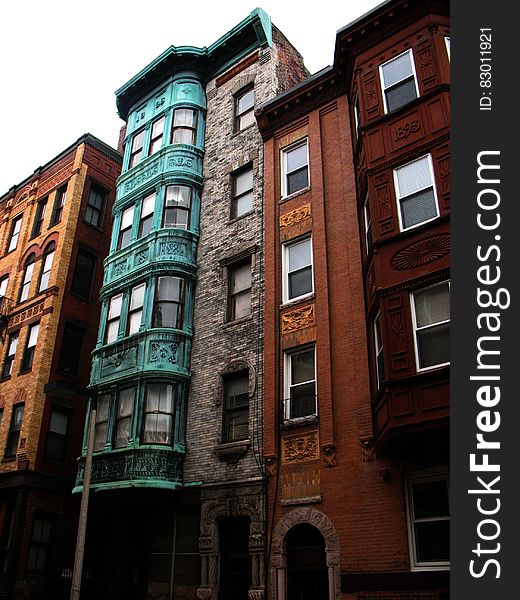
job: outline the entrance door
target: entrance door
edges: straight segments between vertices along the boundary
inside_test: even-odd
[[[326,563],[325,541],[320,531],[312,525],[306,524],[300,524],[293,527],[286,536],[287,578],[287,600],[328,600],[329,595],[328,586],[328,571]]]
[[[251,581],[251,559],[249,551],[249,541],[250,519],[243,517],[233,517],[219,519],[220,580],[219,593],[219,600],[247,600]]]

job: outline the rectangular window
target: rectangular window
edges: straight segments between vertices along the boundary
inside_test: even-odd
[[[146,444],[164,444],[171,445],[173,441],[173,419],[175,400],[174,386],[169,384],[161,383],[146,384],[145,395],[145,401],[143,425],[143,436],[142,441]]]
[[[359,139],[360,135],[360,125],[359,106],[359,102],[357,94],[356,96],[353,105],[354,122],[355,126],[356,138]]]
[[[129,163],[129,169],[135,166],[140,162],[142,158],[144,139],[145,131],[141,130],[132,137],[131,147]]]
[[[5,457],[14,457],[16,456],[22,424],[24,412],[24,404],[17,404],[13,406],[10,426],[5,449]]]
[[[153,327],[158,327],[182,329],[184,296],[184,282],[182,278],[171,276],[157,277],[157,284],[155,296],[153,319]]]
[[[119,391],[118,400],[114,439],[114,447],[119,448],[127,446],[130,438],[131,430],[131,423],[135,393],[135,388],[127,388]]]
[[[53,241],[48,247],[44,253],[43,258],[43,262],[39,285],[38,292],[41,292],[48,288],[53,261],[55,251],[55,247]]]
[[[7,290],[8,285],[9,277],[10,276],[6,275],[0,278],[0,298],[2,298],[6,296]],[[1,308],[1,304],[0,302],[0,306]]]
[[[81,362],[81,352],[85,330],[69,323],[66,323],[64,328],[58,366],[58,371],[74,376],[78,375]]]
[[[450,44],[450,36],[449,38],[448,36],[444,38],[446,47],[447,54],[448,56],[448,60],[451,61]]]
[[[303,142],[299,142],[289,148],[282,150],[282,196],[285,197],[304,189],[309,186],[309,171],[308,148],[307,138]]]
[[[143,309],[146,286],[146,284],[142,283],[132,288],[130,296],[130,302],[128,318],[127,335],[131,335],[138,332],[142,322]]]
[[[106,442],[108,424],[110,403],[110,394],[102,394],[98,398],[96,414],[94,436],[94,451],[99,451],[103,450]]]
[[[249,435],[249,375],[248,371],[243,371],[237,374],[226,376],[224,379],[224,393],[225,397],[223,419],[223,442],[232,442],[247,439]]]
[[[54,208],[51,225],[56,224],[61,221],[66,195],[67,190],[67,186],[62,186],[56,193],[54,205]]]
[[[189,186],[179,185],[173,185],[166,188],[165,204],[162,227],[169,228],[173,228],[190,229],[190,215],[192,190]]]
[[[15,332],[10,335],[7,347],[7,351],[2,372],[2,377],[4,378],[10,376],[12,373],[13,365],[15,357],[18,344],[19,332]]]
[[[155,206],[155,202],[156,196],[155,192],[143,198],[140,217],[139,230],[138,237],[140,238],[145,236],[151,231],[153,223],[153,217]]]
[[[22,221],[22,216],[19,216],[12,221],[11,232],[8,245],[7,252],[10,252],[16,249],[20,233]]]
[[[32,367],[38,336],[40,324],[39,322],[29,326],[28,330],[26,346],[22,361],[21,371],[26,371],[31,369]]]
[[[36,213],[35,220],[33,228],[32,237],[35,237],[41,234],[42,226],[45,216],[48,199],[44,198],[37,203]]]
[[[195,110],[186,108],[179,108],[174,111],[172,133],[172,144],[187,144],[194,145],[196,141],[196,120],[197,114]]]
[[[132,230],[134,214],[135,206],[133,205],[123,211],[122,215],[121,220],[120,230],[118,240],[117,249],[123,248],[129,244],[131,239]]]
[[[283,281],[283,303],[304,297],[313,292],[313,274],[312,251],[312,239],[309,237],[294,243],[284,245],[283,252],[283,268],[284,272]]]
[[[108,193],[102,188],[92,185],[90,189],[89,195],[85,212],[85,221],[90,224],[98,228],[101,228],[103,214]]]
[[[229,273],[229,320],[236,320],[251,314],[251,260],[249,260],[234,265],[230,265],[228,269]]]
[[[116,340],[118,336],[121,313],[122,306],[123,294],[119,294],[110,298],[105,335],[105,343],[108,344]]]
[[[41,572],[45,571],[47,560],[48,550],[51,538],[52,520],[50,517],[41,515],[34,515],[31,537],[29,548],[27,570]]]
[[[431,156],[427,155],[394,170],[394,180],[401,232],[438,218],[439,212],[434,182],[433,166]]]
[[[417,369],[420,370],[449,364],[450,320],[450,282],[445,282],[412,293],[412,316],[414,329]]]
[[[437,475],[427,475],[410,477],[407,481],[407,501],[411,562],[413,568],[447,568],[450,563],[450,508],[448,482],[447,474]]]
[[[236,218],[251,211],[253,208],[253,168],[251,165],[232,174],[232,195],[231,218]]]
[[[149,156],[152,155],[159,151],[162,145],[164,130],[165,120],[164,116],[153,122],[151,135]]]
[[[80,249],[78,249],[75,266],[71,286],[71,291],[76,294],[84,298],[88,299],[90,295],[93,277],[95,268],[96,258]]]
[[[405,105],[419,96],[419,92],[413,58],[412,50],[410,49],[381,65],[379,67],[385,113],[391,112]]]
[[[380,390],[385,377],[384,364],[383,345],[380,326],[380,315],[378,314],[373,323],[374,341],[374,348],[376,372],[376,381],[377,389]]]
[[[235,112],[235,131],[240,131],[251,125],[255,122],[254,111],[254,106],[255,98],[254,89],[250,87],[247,91],[243,92],[236,97]]]
[[[52,407],[51,412],[50,419],[45,448],[45,457],[52,460],[60,461],[64,461],[66,457],[67,438],[69,423],[69,413],[60,408]]]
[[[23,277],[22,284],[20,291],[19,302],[23,302],[28,299],[29,296],[30,286],[34,270],[35,262],[34,264],[35,257],[34,253],[28,257],[25,265]]]
[[[365,233],[365,249],[367,254],[370,252],[372,244],[372,234],[371,219],[369,201],[368,193],[367,193],[363,207],[363,213]]]
[[[314,346],[292,352],[286,353],[285,358],[285,419],[293,419],[308,416],[316,415],[316,390],[315,349]]]

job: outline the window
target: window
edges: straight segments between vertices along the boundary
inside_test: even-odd
[[[153,317],[153,327],[175,328],[182,329],[184,296],[184,282],[182,278],[171,276],[163,276],[157,278],[157,283],[154,306]]]
[[[448,478],[446,474],[438,474],[410,477],[407,482],[408,517],[412,567],[423,568],[448,567],[450,562],[449,546],[450,536],[450,513],[448,483]]]
[[[283,260],[284,275],[283,282],[283,301],[286,302],[301,298],[313,292],[313,278],[312,249],[311,238],[309,237],[294,243],[284,245]]]
[[[250,88],[236,97],[235,113],[236,117],[235,126],[235,130],[238,131],[242,130],[251,125],[255,122],[254,111],[254,104],[255,98],[254,89]]]
[[[36,213],[35,220],[33,228],[32,237],[38,236],[41,232],[42,226],[45,216],[48,199],[44,198],[37,203]]]
[[[145,395],[145,400],[142,441],[146,444],[166,444],[171,445],[173,440],[173,419],[175,399],[175,394],[173,385],[162,383],[146,384]]]
[[[251,211],[253,208],[253,168],[251,165],[237,172],[232,175],[232,195],[231,218],[236,218]]]
[[[360,136],[360,125],[359,106],[359,102],[357,94],[356,96],[353,105],[353,109],[355,128],[356,136],[358,140]]]
[[[389,113],[403,106],[419,96],[419,90],[417,84],[413,59],[412,50],[408,50],[380,66],[380,74],[385,112]]]
[[[85,212],[85,221],[90,224],[98,228],[100,228],[102,224],[102,219],[107,196],[108,194],[106,191],[99,187],[92,185],[90,189],[89,195]]]
[[[196,119],[197,115],[195,110],[186,108],[181,108],[174,110],[173,116],[172,139],[172,144],[189,144],[194,145],[196,141]]]
[[[7,348],[8,348],[3,367],[2,374],[2,378],[8,377],[12,374],[12,370],[18,343],[19,333],[18,331],[10,334],[8,343]]]
[[[450,37],[447,36],[444,38],[447,52],[449,62],[451,60],[450,45]]]
[[[85,330],[70,323],[66,323],[64,328],[58,366],[59,371],[73,376],[77,376],[79,372],[82,346]]]
[[[378,314],[373,323],[374,339],[374,348],[376,372],[376,383],[378,391],[381,387],[385,376],[384,365],[383,344],[382,340],[380,324],[380,315]]]
[[[370,252],[372,244],[372,234],[371,219],[369,201],[368,193],[367,193],[363,207],[363,211],[365,234],[365,247],[366,253]]]
[[[155,192],[143,198],[141,212],[138,237],[140,238],[145,236],[151,231],[153,223],[153,217],[155,205],[156,194]]]
[[[235,320],[247,316],[251,314],[251,262],[249,258],[248,260],[229,267],[229,320]]]
[[[29,297],[30,287],[31,282],[34,270],[35,258],[36,258],[35,254],[30,254],[25,263],[24,272],[22,281],[22,285],[20,290],[19,303],[24,302]]]
[[[25,351],[22,360],[21,371],[26,371],[31,369],[32,367],[39,330],[40,324],[39,322],[29,326],[28,331]]]
[[[315,349],[314,346],[285,354],[285,419],[291,419],[314,415],[316,414],[316,387],[315,364]]]
[[[7,252],[10,252],[16,249],[21,228],[22,220],[22,216],[19,216],[12,221],[11,232]]]
[[[59,189],[56,193],[53,215],[51,225],[53,225],[61,221],[62,214],[66,196],[67,186],[63,186],[63,187]]]
[[[118,336],[122,305],[123,294],[119,294],[110,298],[105,335],[105,343],[108,344],[116,340]]]
[[[135,388],[128,388],[119,391],[115,428],[114,441],[114,447],[119,448],[127,446],[131,432],[131,422],[135,392]]]
[[[309,187],[308,147],[307,140],[305,140],[287,149],[282,150],[282,196],[287,196]]]
[[[67,439],[69,423],[69,413],[62,409],[57,407],[52,407],[51,412],[45,450],[45,457],[52,460],[61,461],[65,461],[66,453]]]
[[[17,404],[13,406],[10,426],[5,449],[5,457],[15,457],[17,452],[24,411],[24,404]]]
[[[44,572],[46,566],[48,550],[51,538],[52,520],[49,516],[35,515],[33,521],[33,525],[28,557],[27,569],[31,571],[35,571]]]
[[[55,250],[55,243],[51,242],[47,247],[43,255],[43,262],[42,271],[40,277],[40,282],[38,292],[41,292],[48,288]]]
[[[130,242],[132,230],[134,214],[134,204],[123,211],[121,219],[120,229],[117,246],[117,249],[120,249],[128,245]]]
[[[71,291],[80,296],[87,299],[90,297],[91,287],[95,268],[96,258],[80,249],[78,249],[75,266],[71,286]]]
[[[449,281],[417,291],[412,294],[412,309],[417,365],[418,370],[449,364],[450,310],[450,288]]]
[[[103,394],[98,397],[94,434],[94,443],[93,450],[98,451],[103,450],[106,442],[107,430],[109,416],[110,398],[110,394]]]
[[[190,187],[182,185],[173,185],[166,188],[165,204],[162,227],[168,228],[172,227],[184,229],[189,229],[190,225],[190,214],[192,190]]]
[[[137,165],[140,161],[142,157],[145,131],[142,130],[136,133],[132,139],[129,163],[129,169]]]
[[[146,286],[146,284],[142,283],[132,288],[130,296],[130,302],[128,318],[127,335],[131,335],[139,331],[142,320],[143,308]]]
[[[436,194],[434,184],[433,167],[430,154],[394,170],[394,179],[401,232],[432,220],[439,216]]]
[[[224,380],[224,396],[223,433],[223,442],[232,442],[249,438],[249,375],[248,371],[243,371],[236,374],[226,376]]]
[[[163,136],[164,132],[165,118],[164,116],[155,121],[152,125],[152,130],[151,135],[149,156],[153,155],[158,151],[159,151],[162,145]]]
[[[7,290],[8,285],[9,277],[10,276],[6,275],[0,278],[0,298],[1,298],[5,297]]]

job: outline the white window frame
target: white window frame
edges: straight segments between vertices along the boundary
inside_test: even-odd
[[[436,219],[440,216],[440,214],[433,162],[431,154],[427,154],[397,167],[393,169],[394,188],[396,200],[400,232],[408,231],[417,227],[419,227]],[[424,160],[426,158],[427,160],[433,193],[436,211],[436,216],[405,228],[402,221],[401,201],[409,196],[400,196],[400,192],[397,173],[400,169],[408,166],[414,163]],[[414,192],[414,194],[426,189],[428,186]]]
[[[359,102],[359,98],[357,92],[353,103],[353,110],[355,127],[356,139],[359,140],[360,136],[360,125]]]
[[[399,58],[405,54],[411,54],[410,59],[416,92],[419,99],[420,95],[420,91],[419,91],[417,75],[415,65],[414,56],[411,48],[386,61],[379,66],[379,75],[382,93],[384,109],[385,114],[395,111],[389,111],[387,104],[385,92],[387,88],[385,85],[383,68],[388,64],[393,61]],[[408,76],[404,78],[393,84],[393,86],[408,78]],[[404,104],[398,108],[393,110],[398,110],[407,104]]]
[[[282,198],[285,198],[301,192],[310,188],[311,184],[310,172],[309,149],[308,137],[305,137],[290,145],[281,149],[281,176]],[[292,151],[302,146],[305,145],[306,149],[307,180],[307,186],[289,194],[287,191],[287,177],[290,173],[287,172],[287,155]]]
[[[382,374],[379,371],[379,362],[378,360],[381,353],[384,353],[384,343],[383,344],[381,325],[380,312],[378,312],[372,323],[373,334],[374,344],[374,353],[376,384],[376,389],[379,390],[381,389],[384,379],[384,369]],[[383,366],[384,364],[384,354],[383,355]],[[379,329],[379,335],[377,334]]]
[[[365,251],[368,255],[373,244],[373,233],[369,202],[369,195],[367,191],[364,203],[363,204],[363,219],[365,239]],[[369,245],[368,237],[368,233],[371,229],[371,234],[372,240]]]
[[[448,361],[426,367],[420,367],[419,352],[419,346],[417,336],[417,330],[418,332],[415,302],[415,294],[417,293],[426,291],[442,285],[448,284],[448,291],[449,293],[451,288],[449,279],[436,284],[416,289],[410,293],[410,304],[412,320],[416,368],[417,372],[425,372],[445,366],[450,365],[450,361]],[[451,323],[451,310],[449,320],[440,321],[432,325],[420,328],[420,330],[446,323]]]
[[[317,388],[317,371],[316,348],[316,344],[314,343],[309,345],[293,348],[284,352],[284,420],[296,421],[300,419],[305,419],[309,417],[314,417],[318,415]],[[303,352],[313,349],[314,367],[314,380],[310,380],[295,385],[304,385],[314,381],[314,387],[315,391],[314,398],[314,413],[299,417],[290,417],[291,409],[291,399],[292,379],[291,375],[292,371],[292,357]]]
[[[450,570],[450,561],[426,562],[420,562],[416,560],[417,552],[417,547],[414,532],[414,523],[415,523],[413,502],[412,485],[417,482],[440,481],[446,481],[448,493],[449,511],[449,516],[445,517],[434,517],[423,520],[426,521],[451,521],[451,513],[450,482],[447,470],[433,469],[435,470],[413,473],[409,474],[406,478],[405,492],[406,512],[410,560],[410,567],[412,571],[423,571],[446,570]]]
[[[282,303],[287,304],[300,301],[310,297],[314,294],[314,273],[313,256],[312,235],[292,240],[283,244],[282,251]],[[310,244],[310,256],[311,278],[311,291],[302,295],[293,298],[289,298],[289,248],[294,245],[301,243],[308,240]]]
[[[21,230],[22,220],[22,215],[21,215],[14,218],[12,222],[10,234],[8,244],[7,253],[11,252],[15,250],[17,246]]]

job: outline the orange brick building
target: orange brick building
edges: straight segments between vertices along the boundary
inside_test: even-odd
[[[397,600],[440,600],[448,597],[449,580],[448,424],[449,420],[449,282],[449,5],[445,2],[390,0],[338,32],[333,64],[256,110],[265,149],[265,308],[264,455],[268,480],[268,587],[271,600]]]
[[[0,562],[0,598],[19,599],[46,598],[52,589],[53,598],[68,598],[77,524],[78,500],[71,495],[81,443],[87,398],[85,388],[89,380],[90,354],[95,344],[99,314],[99,289],[102,283],[102,261],[107,252],[116,177],[120,174],[122,158],[117,152],[90,134],[85,135],[0,198]]]

